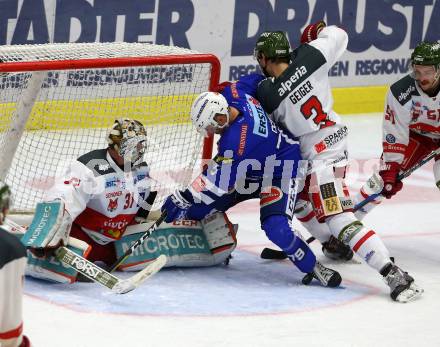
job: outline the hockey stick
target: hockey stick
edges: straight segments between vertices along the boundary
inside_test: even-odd
[[[437,155],[440,155],[440,148],[433,151],[420,161],[416,164],[410,168],[400,173],[397,178],[400,181],[409,176],[416,170],[428,162]],[[287,258],[287,256],[283,250],[277,250],[269,248],[264,248],[261,253],[261,258],[264,259],[282,260]],[[380,193],[376,193],[371,195],[356,205],[353,210],[356,211],[360,209],[370,202],[377,198],[377,197],[381,195]],[[306,241],[308,244],[314,241],[315,237],[311,236]]]
[[[89,279],[106,287],[118,294],[124,294],[136,289],[139,285],[159,271],[166,263],[166,255],[161,255],[157,258],[145,268],[133,276],[127,279],[121,279],[108,272],[91,262],[67,248],[65,247],[60,247],[55,252],[55,256],[64,264],[74,269]]]
[[[437,149],[433,151],[420,161],[410,168],[400,173],[397,178],[400,181],[409,176],[416,170],[431,160],[431,159],[440,154],[440,148]],[[377,198],[377,197],[381,195],[381,193],[376,193],[369,196],[354,207],[354,211],[356,211],[360,209],[370,202]]]
[[[114,264],[110,267],[109,272],[111,273],[129,257],[145,240],[147,238],[153,233],[164,220],[166,217],[166,211],[164,211],[154,224],[149,227],[140,238],[133,243],[121,257],[116,260]]]
[[[114,293],[121,294],[127,293],[135,289],[143,282],[159,271],[166,263],[166,256],[161,255],[149,264],[147,267],[128,279],[121,279],[117,277],[72,251],[66,247],[59,247],[54,253],[57,259],[67,266],[72,268],[95,283],[98,283],[112,290]],[[12,231],[22,233],[26,232],[25,228],[6,218],[5,223]],[[78,246],[79,240],[69,237],[68,244],[79,248]]]

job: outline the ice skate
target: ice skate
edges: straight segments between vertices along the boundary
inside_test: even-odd
[[[312,272],[305,275],[302,281],[303,284],[307,285],[311,282],[313,278],[317,279],[323,286],[328,287],[338,287],[342,280],[340,274],[336,271],[326,267],[316,260],[316,264]]]
[[[390,295],[393,300],[399,302],[405,303],[413,300],[421,296],[421,294],[425,291],[414,283],[414,279],[406,272],[402,271],[399,267],[395,265],[390,263],[380,272],[384,277],[384,281],[390,288]]]

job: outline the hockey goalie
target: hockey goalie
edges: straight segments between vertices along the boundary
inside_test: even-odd
[[[28,249],[28,263],[26,274],[34,277],[62,283],[74,283],[79,277],[75,269],[62,265],[52,252],[60,246],[66,245],[78,254],[93,262],[102,262],[109,266],[114,263],[149,226],[147,220],[157,192],[151,190],[152,180],[149,175],[149,167],[143,158],[147,147],[147,133],[145,128],[139,121],[126,118],[122,118],[115,121],[107,135],[108,147],[91,151],[81,156],[69,164],[61,177],[56,179],[54,186],[46,193],[44,201],[37,204],[35,215],[29,228],[22,238],[22,242]],[[224,213],[219,213],[208,221],[187,221],[171,224],[163,224],[135,253],[119,266],[120,270],[140,270],[163,254],[167,256],[167,266],[207,266],[219,264],[226,260],[235,247],[235,231]],[[212,252],[213,244],[217,248],[219,242],[225,243],[221,252]],[[74,243],[68,244],[73,239]]]

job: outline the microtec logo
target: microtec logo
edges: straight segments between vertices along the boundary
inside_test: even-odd
[[[47,205],[46,207],[45,205],[44,211],[42,215],[42,217],[38,225],[30,238],[28,242],[28,244],[33,244],[36,239],[37,239],[41,232],[45,227],[47,223],[49,216],[50,216],[51,206]]]
[[[307,70],[305,66],[301,66],[296,68],[295,73],[291,75],[289,79],[284,82],[281,83],[281,87],[278,90],[279,96],[283,96],[286,92],[290,92],[295,82],[296,82],[307,73]]]

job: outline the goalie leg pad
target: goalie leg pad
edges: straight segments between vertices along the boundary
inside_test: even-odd
[[[56,200],[51,202],[42,202],[37,204],[35,214],[31,224],[22,239],[23,244],[28,248],[55,248],[61,245],[66,245],[72,223],[72,219],[64,207],[64,202],[60,200]]]
[[[233,225],[229,220],[225,212],[217,212],[208,216],[201,221],[208,245],[213,257],[214,265],[222,263],[228,258],[235,248],[237,244],[236,233],[238,229],[238,225]]]
[[[224,213],[217,212],[201,221],[203,222],[192,220],[181,220],[168,224],[164,223],[148,238],[144,242],[133,254],[124,261],[119,269],[125,271],[136,271],[141,270],[153,260],[157,258],[162,254],[167,257],[166,267],[184,267],[211,266],[223,263],[229,256],[235,248],[236,244],[235,232],[235,228],[229,221]],[[132,243],[140,237],[141,233],[130,233],[114,243],[117,257],[122,256]]]
[[[28,258],[25,274],[28,276],[49,281],[55,283],[64,283],[70,284],[75,282],[78,273],[75,269],[60,262],[54,255],[50,255],[44,258],[39,258],[29,251],[27,252]],[[83,257],[87,258],[87,256],[90,251],[90,246],[85,242],[75,239],[75,246],[68,244],[67,248]]]

